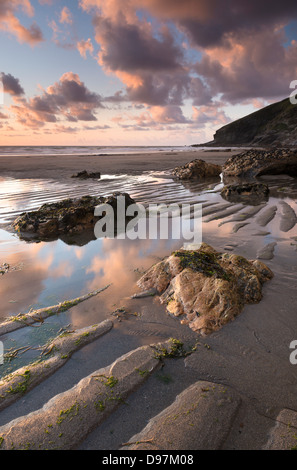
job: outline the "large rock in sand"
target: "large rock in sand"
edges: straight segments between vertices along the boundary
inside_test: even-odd
[[[286,174],[294,177],[297,176],[297,151],[289,149],[277,149],[273,150],[252,150],[239,154],[233,156],[226,161],[223,167],[223,176],[224,180],[231,178],[242,178],[251,179],[263,175],[275,175]]]
[[[203,160],[197,159],[190,162],[183,166],[177,167],[172,171],[173,175],[178,179],[182,180],[197,179],[203,179],[210,178],[219,177],[222,171],[222,166],[210,163],[207,163]]]
[[[48,203],[41,206],[38,210],[21,214],[12,224],[13,229],[17,231],[18,235],[22,238],[26,239],[37,238],[41,240],[55,239],[64,234],[78,234],[88,230],[94,231],[95,222],[100,219],[94,216],[95,207],[104,204],[108,204],[114,209],[115,221],[117,216],[117,205],[118,197],[124,197],[125,210],[130,205],[136,202],[126,193],[114,193],[113,195],[105,197],[84,196],[79,199],[68,199],[53,203]]]
[[[258,260],[250,261],[238,255],[227,253],[219,253],[204,242],[199,249],[194,251],[181,250],[177,251],[152,267],[138,281],[138,286],[144,289],[155,288],[160,295],[159,299],[162,304],[166,304],[168,313],[182,318],[181,322],[188,325],[193,330],[204,334],[208,334],[219,329],[239,314],[246,303],[258,303],[262,298],[262,286],[264,282],[272,278],[273,274],[267,266]]]

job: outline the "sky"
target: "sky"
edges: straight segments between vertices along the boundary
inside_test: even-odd
[[[166,145],[188,145],[211,141],[216,130],[230,122],[290,95],[290,83],[297,78],[297,0],[53,0],[0,0],[0,92],[0,145]]]

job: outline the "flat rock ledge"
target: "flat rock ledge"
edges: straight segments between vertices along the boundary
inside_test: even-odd
[[[222,171],[222,166],[210,163],[207,163],[203,160],[197,159],[190,162],[183,166],[177,167],[173,169],[172,173],[175,178],[182,180],[200,179],[213,178],[219,177]]]
[[[125,399],[143,383],[152,372],[161,366],[162,358],[175,356],[179,349],[177,342],[172,339],[163,343],[159,343],[149,346],[143,346],[122,356],[109,366],[95,371],[83,379],[70,389],[57,395],[50,400],[40,409],[12,421],[0,427],[0,450],[70,450],[76,448],[85,438],[88,434],[98,426],[114,411],[120,406],[125,405]]]
[[[297,450],[297,411],[292,410],[288,409],[283,409],[276,418],[276,422],[270,433],[269,438],[263,450]]]
[[[114,211],[115,221],[117,214],[117,202],[119,197],[124,198],[124,205],[125,209],[136,202],[126,193],[116,193],[106,197],[84,196],[78,199],[66,199],[56,203],[43,204],[38,210],[24,213],[19,216],[12,224],[12,228],[17,232],[20,237],[25,238],[29,235],[32,238],[38,238],[43,240],[56,238],[63,234],[77,234],[89,229],[92,230],[99,218],[94,216],[95,207],[104,204],[110,205]]]
[[[107,319],[99,324],[97,324],[74,331],[66,331],[62,333],[55,339],[45,346],[39,357],[33,362],[7,375],[0,380],[0,411],[10,405],[15,401],[22,397],[29,391],[50,376],[67,362],[74,352],[109,332],[113,327],[113,322]]]
[[[92,297],[93,297],[106,290],[110,285],[108,285],[102,288],[91,292],[71,300],[65,300],[65,301],[53,306],[46,307],[32,311],[32,310],[27,313],[22,313],[9,317],[2,322],[0,322],[0,336],[7,334],[11,332],[27,326],[30,326],[36,323],[42,323],[47,318],[52,316],[66,311],[82,302],[87,300]]]
[[[228,387],[209,382],[199,381],[194,384],[181,393],[171,405],[155,417],[149,421],[148,425],[139,433],[133,436],[120,450],[217,450],[221,449],[231,429],[241,403],[241,399],[238,394]]]
[[[248,260],[241,256],[230,253],[220,253],[207,244],[202,243],[200,248],[194,251],[180,250],[173,253],[168,257],[153,266],[139,279],[138,286],[144,290],[154,288],[158,291],[160,302],[166,305],[168,313],[177,317],[181,317],[181,323],[186,324],[194,331],[203,334],[208,334],[219,329],[224,325],[232,320],[242,311],[245,304],[258,303],[262,298],[262,286],[264,282],[273,278],[273,272],[259,260]]]
[[[233,156],[226,161],[223,167],[223,176],[224,180],[231,177],[244,178],[254,178],[263,175],[275,175],[286,174],[295,177],[297,176],[297,151],[289,149],[275,149],[273,150],[251,150]]]

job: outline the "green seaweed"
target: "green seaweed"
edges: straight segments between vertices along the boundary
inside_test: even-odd
[[[78,415],[79,411],[79,403],[76,401],[71,407],[65,410],[61,410],[57,419],[57,424],[61,424],[65,419],[69,418],[70,420],[74,417]]]
[[[24,377],[24,380],[21,382],[14,388],[11,387],[7,392],[9,394],[16,394],[20,393],[21,394],[25,394],[27,390],[29,383],[30,377],[31,379],[31,374],[30,370],[26,370],[24,373],[24,374],[19,375],[20,377]]]
[[[220,254],[212,253],[201,251],[176,251],[173,255],[180,258],[180,264],[183,269],[189,268],[196,272],[202,273],[204,275],[208,277],[213,277],[229,281],[231,280],[230,275],[222,268],[218,262],[218,258],[220,257]]]

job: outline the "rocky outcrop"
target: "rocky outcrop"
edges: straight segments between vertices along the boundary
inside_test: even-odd
[[[223,167],[223,177],[225,181],[231,178],[239,178],[252,179],[264,175],[273,175],[286,174],[295,177],[297,176],[297,151],[283,148],[284,149],[264,150],[251,150],[233,156],[226,161]]]
[[[228,253],[219,253],[204,242],[199,249],[194,251],[179,250],[155,265],[137,281],[139,286],[144,289],[156,288],[160,295],[160,302],[166,305],[168,313],[182,318],[181,322],[188,325],[192,330],[205,334],[218,330],[241,312],[245,304],[259,302],[262,298],[262,284],[273,277],[271,270],[259,260],[249,261],[243,257]]]
[[[158,415],[151,419],[147,426],[138,434],[132,437],[122,450],[192,450],[209,450],[220,449],[224,443],[232,426],[234,419],[238,412],[240,406],[241,400],[237,393],[225,386],[209,382],[199,381],[192,385],[180,394],[172,404]]]
[[[96,221],[100,219],[94,216],[95,207],[104,204],[110,205],[114,209],[115,221],[117,214],[117,203],[119,197],[123,197],[125,209],[130,205],[136,203],[127,193],[114,193],[113,195],[106,197],[85,196],[79,199],[68,199],[55,203],[45,204],[36,211],[28,212],[22,214],[13,222],[12,226],[17,232],[21,238],[26,239],[37,238],[41,240],[48,240],[55,239],[64,234],[79,234],[86,230],[93,231]]]
[[[223,188],[221,192],[221,197],[230,202],[239,203],[245,203],[251,205],[257,205],[269,200],[269,190],[268,186],[262,183],[245,183],[243,184],[238,184],[228,185]]]
[[[211,163],[207,163],[203,160],[196,159],[190,162],[183,166],[177,167],[172,172],[175,178],[182,180],[198,179],[215,178],[220,176],[222,169],[220,165],[216,165]]]
[[[297,106],[290,103],[290,99],[286,99],[268,106],[262,109],[222,127],[215,133],[213,141],[202,145],[205,146],[215,146],[219,147],[226,146],[256,146],[260,147],[273,145],[282,146],[297,146]]]
[[[90,173],[85,170],[81,171],[76,174],[72,175],[71,179],[72,178],[87,179],[100,179],[101,177],[101,173],[99,172],[92,172]]]
[[[97,324],[77,330],[65,331],[44,347],[43,351],[35,361],[17,370],[0,380],[0,410],[4,409],[51,375],[64,365],[70,358],[74,352],[86,345],[94,341],[111,330],[113,326],[113,322],[109,319]]]
[[[0,427],[0,450],[53,450],[69,450],[75,448],[87,435],[104,421],[111,413],[124,404],[129,395],[142,385],[147,379],[161,364],[162,356],[171,357],[176,346],[170,341],[149,346],[143,346],[124,355],[108,366],[97,370],[85,377],[73,387],[55,396],[41,408],[26,415],[18,418]]]

